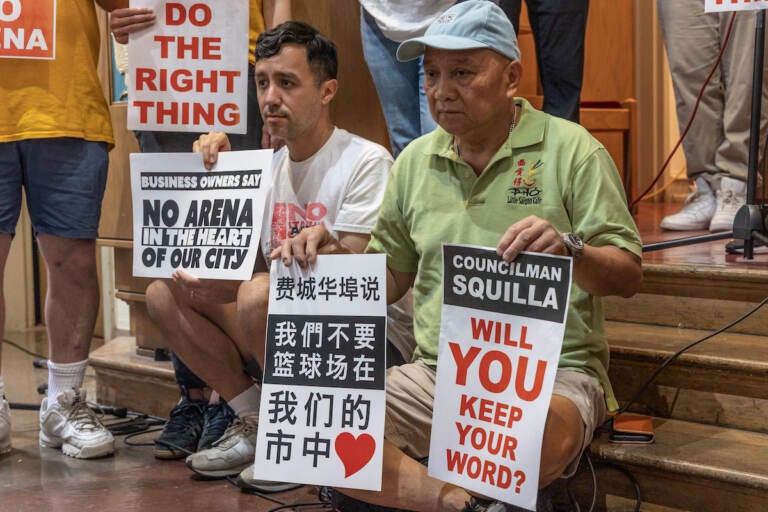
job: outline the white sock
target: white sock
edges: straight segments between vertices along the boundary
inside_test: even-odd
[[[79,389],[82,385],[88,360],[87,359],[82,361],[73,363],[55,363],[49,360],[47,364],[48,368],[48,392],[49,402],[56,399],[58,395],[72,388]]]
[[[2,377],[0,375],[0,400],[4,398],[4,382]]]
[[[261,393],[260,386],[255,384],[244,391],[227,402],[239,418],[243,418],[247,416],[255,416],[258,418],[259,413]]]

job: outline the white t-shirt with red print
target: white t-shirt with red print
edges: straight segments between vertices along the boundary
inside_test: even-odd
[[[383,196],[389,171],[394,159],[384,147],[336,127],[329,140],[312,157],[300,162],[291,161],[286,147],[275,153],[273,164],[273,185],[267,200],[262,227],[261,248],[265,258],[286,238],[293,236],[306,227],[322,223],[336,236],[336,232],[369,233],[374,225]],[[405,360],[409,360],[415,346],[412,324],[412,300],[408,294],[401,301],[388,307],[388,340],[398,349]]]
[[[333,233],[339,232],[369,233],[374,225],[382,199],[389,170],[393,161],[391,155],[384,147],[336,127],[330,138],[312,157],[300,162],[291,161],[286,147],[275,153],[273,164],[273,185],[266,204],[260,245],[265,258],[285,239],[293,236],[306,227],[322,223]]]
[[[392,161],[392,155],[382,146],[337,127],[326,143],[311,157],[301,162],[291,161],[286,147],[275,153],[272,168],[272,188],[267,199],[261,231],[261,250],[265,258],[286,238],[293,236],[304,228],[322,223],[336,236],[339,231],[351,233],[370,233],[376,221]],[[416,343],[413,337],[413,308],[409,294],[387,308],[387,339],[398,349],[405,360],[409,361]]]

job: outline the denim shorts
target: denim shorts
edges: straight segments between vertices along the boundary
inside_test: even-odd
[[[91,142],[76,138],[50,138],[46,139],[33,139],[0,143],[0,233],[14,234],[22,203],[22,186],[25,191],[32,226],[36,233],[43,233],[65,238],[95,239],[97,235],[102,201],[106,184],[109,159],[107,144],[103,142]]]

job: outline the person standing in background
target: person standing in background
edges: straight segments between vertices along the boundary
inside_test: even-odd
[[[409,142],[422,135],[430,132],[437,126],[430,113],[423,87],[423,73],[420,60],[409,62],[399,62],[395,55],[398,45],[404,40],[422,35],[428,26],[443,12],[456,3],[456,0],[417,1],[403,0],[360,0],[361,10],[361,36],[364,56],[378,94],[387,127],[392,153],[395,158]]]
[[[704,2],[697,0],[677,0],[673,2],[657,1],[658,14],[668,58],[675,95],[678,121],[681,134],[690,118],[700,90],[722,47],[732,13],[735,17],[730,37],[717,70],[703,92],[699,109],[682,144],[686,162],[688,178],[695,181],[696,191],[690,195],[684,207],[677,213],[665,217],[659,226],[668,230],[692,230],[727,231],[732,229],[736,213],[746,202],[746,186],[750,129],[750,104],[753,69],[755,18],[752,12],[729,13],[704,13]],[[768,118],[768,90],[763,86],[760,131],[764,135]]]
[[[99,305],[99,291],[95,247],[108,166],[108,151],[114,143],[110,115],[97,72],[100,41],[95,5],[92,0],[57,0],[55,4],[55,54],[53,59],[14,58],[0,60],[0,224],[0,270],[4,270],[22,205],[22,187],[26,194],[28,209],[37,242],[48,269],[45,317],[49,347],[48,372],[48,394],[40,405],[40,446],[59,449],[68,456],[85,459],[105,456],[114,453],[114,439],[88,406],[82,386]],[[0,454],[10,450],[10,411],[4,393],[4,383],[0,376]],[[96,0],[96,4],[108,11],[125,6],[128,0]],[[4,300],[0,276],[0,335],[4,330]],[[24,15],[24,6],[19,2],[17,16]]]
[[[589,0],[526,0],[528,15],[535,43],[537,64],[544,97],[542,109],[546,113],[579,123],[580,98],[583,79],[584,52]],[[522,0],[499,0],[498,4],[507,15],[514,27],[515,34],[519,36],[519,22]]]

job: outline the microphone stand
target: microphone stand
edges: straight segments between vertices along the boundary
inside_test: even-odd
[[[768,228],[766,224],[766,207],[755,203],[756,197],[758,165],[759,161],[760,131],[764,52],[765,44],[765,10],[757,10],[756,14],[755,41],[753,71],[748,168],[746,203],[740,208],[735,217],[732,231],[721,232],[705,235],[686,237],[650,244],[643,246],[643,251],[646,252],[713,241],[732,237],[744,240],[744,259],[753,259],[755,239],[768,246]]]
[[[744,239],[744,257],[752,260],[755,238],[764,244],[768,243],[768,239],[765,235],[766,229],[765,220],[765,205],[755,204],[757,184],[757,170],[759,158],[761,105],[762,97],[763,66],[765,34],[765,10],[758,10],[756,16],[754,62],[751,114],[747,190],[746,204],[740,208],[734,220],[733,231],[734,238]]]

